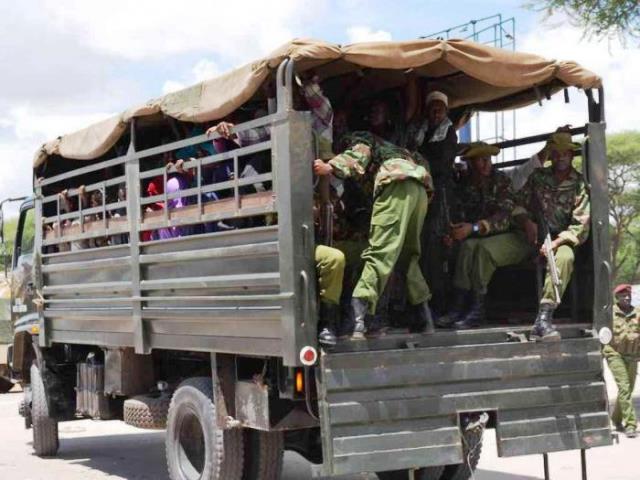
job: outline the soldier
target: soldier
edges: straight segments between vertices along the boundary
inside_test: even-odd
[[[638,359],[640,358],[640,308],[633,306],[631,302],[631,286],[627,284],[617,285],[614,291],[616,303],[614,307],[613,324],[613,339],[609,345],[604,346],[603,353],[616,382],[618,390],[618,397],[612,417],[612,421],[618,430],[623,430],[628,438],[636,438],[637,421],[632,398],[637,372]]]
[[[436,314],[443,314],[447,309],[447,297],[451,287],[451,277],[449,270],[451,251],[443,242],[448,233],[450,217],[450,206],[455,204],[454,195],[453,166],[458,147],[456,130],[448,116],[448,98],[443,92],[431,91],[425,98],[425,115],[417,121],[412,122],[407,129],[403,146],[412,151],[417,151],[425,158],[429,165],[434,184],[435,194],[430,206],[423,233],[423,242],[425,250],[422,260],[422,266],[433,294],[432,305]]]
[[[491,157],[497,155],[501,149],[479,141],[471,145],[462,157],[469,166],[470,174],[461,180],[457,195],[460,210],[463,216],[463,222],[452,225],[451,236],[454,240],[462,242],[457,259],[453,281],[455,290],[453,307],[448,319],[443,318],[437,325],[446,327],[452,325],[457,329],[469,329],[485,322],[485,298],[488,286],[496,268],[519,263],[531,255],[531,248],[521,233],[511,231],[511,216],[515,206],[515,197],[510,180],[504,173],[493,168]],[[467,310],[467,303],[471,296],[471,307]]]
[[[351,305],[355,322],[353,339],[363,338],[366,331],[365,318],[367,313],[374,314],[378,300],[388,281],[391,272],[399,259],[406,268],[409,303],[415,307],[416,321],[412,330],[433,332],[433,323],[428,303],[429,289],[419,267],[421,247],[420,237],[428,204],[428,197],[432,191],[431,177],[425,167],[416,164],[411,153],[366,131],[350,133],[344,141],[348,149],[326,163],[321,160],[314,161],[314,171],[318,176],[333,175],[344,178],[356,177],[366,181],[375,175],[374,186],[374,201],[368,246],[362,254],[364,264],[362,273],[354,290]]]
[[[539,245],[538,231],[549,232],[552,238],[551,247],[554,251],[560,283],[557,294],[549,270],[546,275],[538,314],[531,332],[531,339],[546,341],[560,339],[560,335],[554,327],[552,322],[553,314],[570,280],[574,263],[574,249],[586,241],[589,233],[590,217],[590,208],[589,197],[582,177],[572,166],[574,150],[580,146],[571,142],[571,133],[561,132],[552,135],[548,143],[552,166],[536,169],[531,175],[520,193],[519,204],[514,211],[514,220],[525,232],[527,240],[533,245]],[[540,255],[546,257],[547,253],[544,244],[540,249]]]

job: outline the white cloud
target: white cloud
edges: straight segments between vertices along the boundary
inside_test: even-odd
[[[165,81],[162,87],[162,94],[164,95],[181,90],[187,87],[188,86],[184,83],[179,81],[170,80],[166,80],[168,81]]]
[[[288,25],[304,25],[305,19],[310,18],[323,2],[291,0],[280,0],[276,3],[259,0],[238,0],[234,2],[221,4],[210,0],[191,0],[187,2],[160,3],[155,0],[111,0],[107,2],[88,2],[84,0],[43,0],[43,4],[55,25],[62,31],[71,32],[93,49],[113,55],[137,60],[147,58],[167,58],[172,55],[198,51],[214,52],[233,61],[244,61],[269,51],[294,36]]]
[[[352,26],[347,29],[347,35],[350,43],[381,41],[391,41],[392,37],[391,33],[383,30],[374,30],[368,26]]]
[[[20,141],[36,142],[32,151],[34,152],[40,143],[77,130],[110,117],[114,113],[73,113],[67,112],[49,113],[45,111],[38,111],[26,106],[19,106],[11,109],[8,116],[1,120],[3,127],[11,129],[16,139]]]
[[[168,80],[164,82],[162,89],[163,95],[181,90],[189,86],[214,77],[220,74],[221,72],[217,64],[210,60],[206,59],[202,59],[196,63],[189,73],[179,80]]]

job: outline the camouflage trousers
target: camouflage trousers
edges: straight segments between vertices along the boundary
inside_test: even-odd
[[[315,256],[316,268],[318,279],[320,300],[324,302],[335,304],[339,304],[343,286],[343,279],[345,267],[345,256],[340,250],[322,245],[317,245],[315,251]]]
[[[413,305],[427,301],[430,296],[429,289],[421,271],[419,263],[421,252],[421,234],[428,206],[427,190],[419,182],[411,180],[403,181],[395,181],[384,187],[374,201],[368,246],[362,254],[363,270],[353,293],[353,297],[366,299],[369,305],[369,313],[374,314],[379,299],[396,264],[406,273],[407,295],[409,303]]]
[[[463,241],[460,247],[455,268],[454,287],[464,290],[472,290],[479,293],[485,294],[492,277],[497,268],[520,263],[532,254],[532,249],[521,234],[514,232],[510,232],[487,237],[475,238],[469,238]]]
[[[637,373],[638,358],[621,355],[610,346],[608,345],[603,348],[603,354],[607,360],[608,364],[616,383],[618,390],[618,396],[612,416],[612,422],[625,428],[631,427],[636,428],[637,424],[636,415],[632,399]]]

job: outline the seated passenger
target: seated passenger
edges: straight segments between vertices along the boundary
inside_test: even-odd
[[[555,255],[560,282],[557,296],[549,271],[547,271],[537,317],[531,332],[531,339],[546,341],[560,339],[560,335],[554,327],[552,321],[553,315],[571,278],[575,258],[574,249],[584,243],[588,237],[590,224],[590,200],[582,175],[572,167],[573,151],[581,146],[572,142],[570,133],[562,132],[553,134],[548,144],[552,166],[535,170],[520,193],[518,201],[519,205],[514,212],[515,221],[522,228],[531,244],[539,247],[540,243],[539,233],[545,234],[549,232],[552,239],[551,245]],[[543,245],[539,252],[542,257],[548,255]]]
[[[491,157],[497,155],[501,149],[481,142],[471,145],[462,158],[467,162],[469,174],[460,180],[456,197],[463,216],[463,222],[451,225],[451,236],[454,240],[462,242],[458,253],[453,281],[454,287],[454,304],[448,319],[443,318],[438,322],[438,326],[453,326],[457,329],[467,329],[482,325],[486,321],[485,306],[485,298],[489,284],[496,268],[520,263],[531,254],[531,249],[521,232],[511,232],[511,216],[515,206],[515,199],[510,181],[503,172],[493,168]]]
[[[432,333],[434,328],[428,303],[429,289],[419,268],[419,261],[421,249],[420,235],[427,209],[428,197],[432,191],[431,178],[426,168],[416,163],[409,151],[385,141],[369,132],[356,132],[346,136],[345,143],[349,148],[326,163],[319,158],[314,161],[314,172],[319,176],[333,175],[343,178],[355,178],[367,181],[375,176],[373,193],[374,201],[368,247],[362,254],[364,264],[363,271],[353,293],[352,310],[355,326],[352,339],[362,339],[367,330],[365,319],[368,313],[374,315],[378,300],[387,283],[392,270],[399,260],[406,267],[408,296],[409,303],[414,307],[416,321],[413,327],[414,331]]]

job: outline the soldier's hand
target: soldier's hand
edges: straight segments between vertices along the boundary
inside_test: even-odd
[[[525,235],[528,242],[533,245],[536,245],[538,241],[538,226],[534,221],[529,220],[525,222],[524,227]]]
[[[333,170],[332,166],[328,163],[326,163],[322,160],[318,159],[316,159],[313,165],[313,169],[314,173],[318,176],[326,176],[331,174]]]
[[[472,232],[472,228],[473,228],[471,223],[460,223],[452,225],[452,229],[451,234],[454,240],[461,241],[465,239],[470,236]]]

